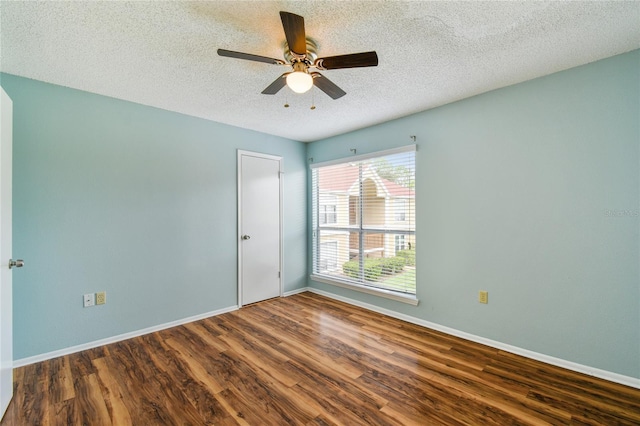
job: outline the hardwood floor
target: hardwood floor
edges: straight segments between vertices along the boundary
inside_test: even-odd
[[[640,425],[640,391],[548,365],[420,327],[310,293],[306,293],[247,306],[238,311],[101,347],[15,369],[15,395],[1,425],[330,425],[406,425],[515,424]]]

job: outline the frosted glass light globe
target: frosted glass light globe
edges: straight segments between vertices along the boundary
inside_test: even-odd
[[[311,75],[307,73],[298,71],[288,74],[286,78],[286,82],[290,89],[297,93],[304,93],[311,89],[313,85],[313,79]]]

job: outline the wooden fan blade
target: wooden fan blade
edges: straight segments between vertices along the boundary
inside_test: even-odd
[[[288,46],[290,51],[298,55],[304,55],[307,53],[306,46],[306,39],[304,23],[304,17],[292,13],[281,11],[280,14]]]
[[[344,91],[328,79],[318,72],[313,72],[315,73],[311,73],[313,80],[314,85],[324,92],[334,100],[346,95]]]
[[[286,76],[290,73],[284,73],[260,93],[264,94],[273,95],[274,95],[284,87],[286,83]]]
[[[226,50],[224,49],[218,49],[217,51],[218,55],[226,57],[248,60],[266,63],[278,65],[282,65],[287,64],[282,60],[257,55],[240,52]]]
[[[366,52],[321,58],[316,59],[314,66],[322,70],[327,70],[363,67],[378,66],[378,57],[375,51],[369,51],[371,52]]]

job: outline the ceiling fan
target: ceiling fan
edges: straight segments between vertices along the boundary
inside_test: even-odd
[[[303,93],[309,90],[314,85],[335,100],[347,94],[343,90],[319,72],[310,70],[327,70],[374,66],[378,66],[378,58],[376,52],[374,51],[320,58],[316,58],[316,42],[312,39],[305,36],[304,17],[292,13],[281,11],[280,14],[286,38],[285,52],[284,56],[287,61],[251,54],[222,49],[218,49],[217,53],[222,56],[248,60],[278,65],[284,65],[291,66],[292,70],[284,73],[260,93],[274,95],[287,84],[295,93]]]

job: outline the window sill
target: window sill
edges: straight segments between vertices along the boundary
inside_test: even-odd
[[[310,278],[315,281],[340,287],[389,299],[416,306],[419,304],[419,299],[414,295],[407,295],[387,290],[374,288],[362,285],[355,284],[319,275],[311,275]]]

